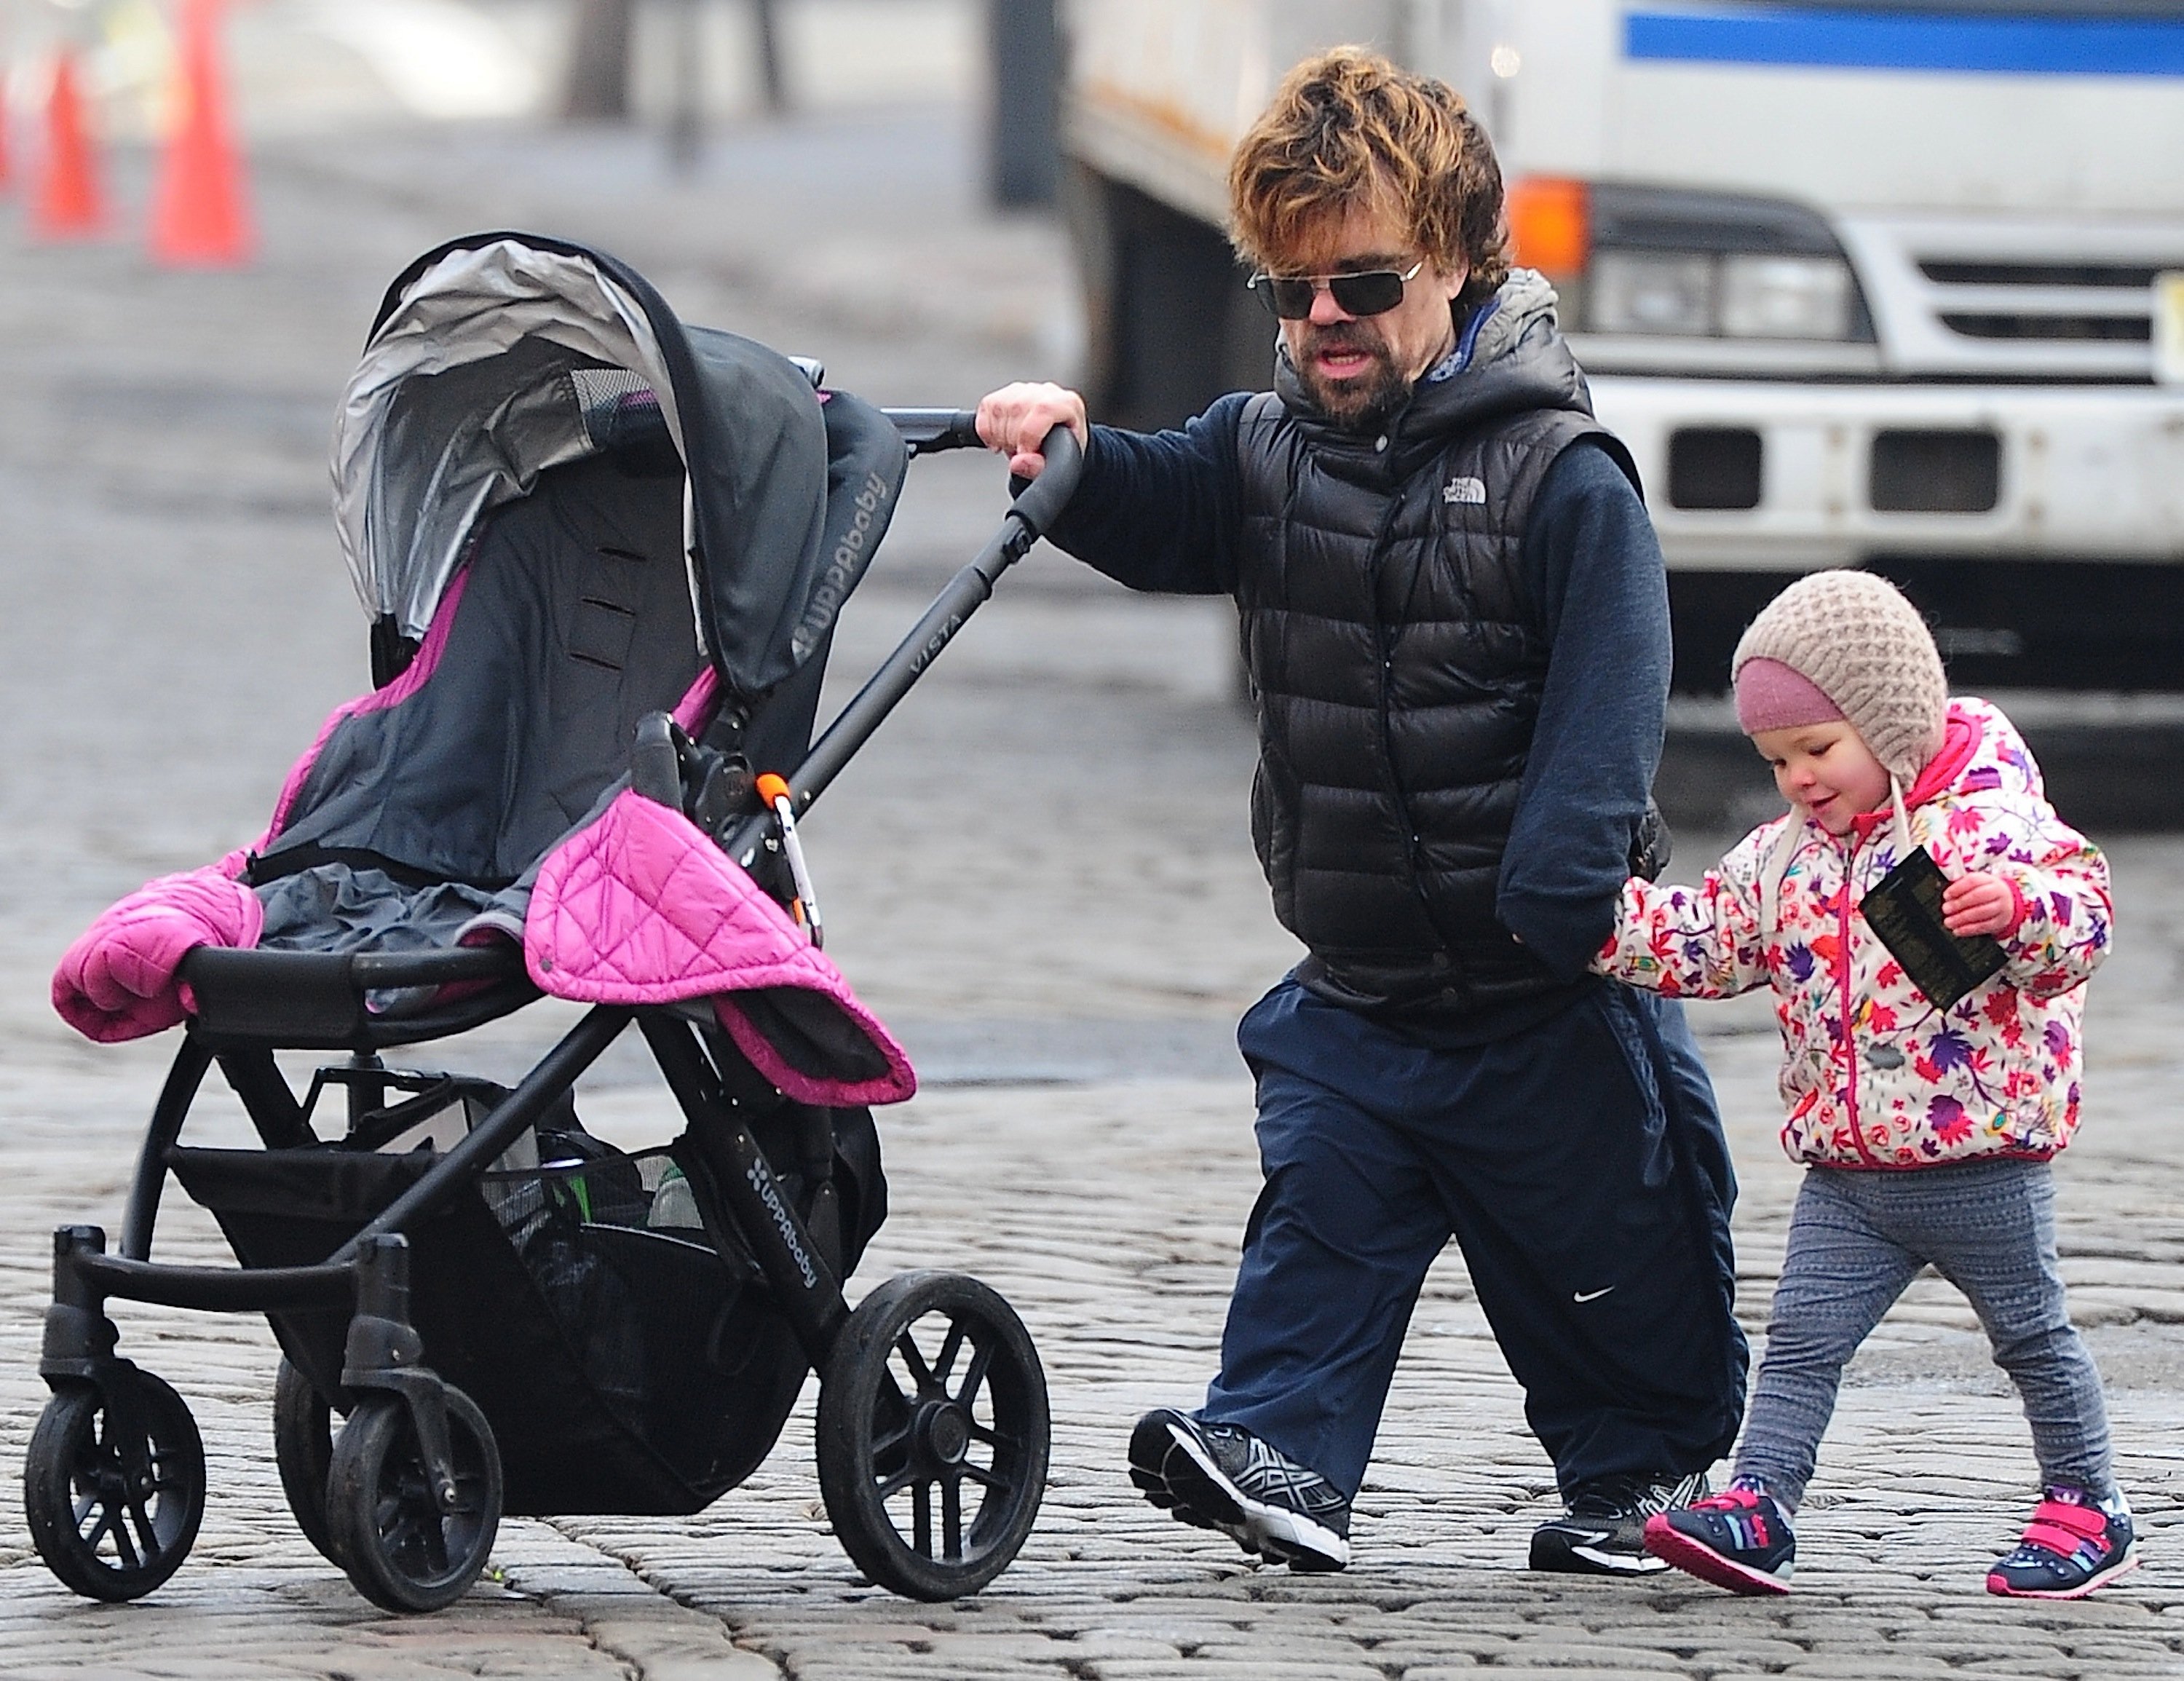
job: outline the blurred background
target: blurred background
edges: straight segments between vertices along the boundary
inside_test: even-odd
[[[384,287],[420,251],[482,227],[521,227],[599,243],[639,268],[684,316],[825,362],[832,381],[883,403],[963,405],[1011,378],[1078,382],[1100,419],[1164,425],[1268,374],[1272,340],[1219,230],[1226,153],[1290,62],[1336,40],[1362,39],[1457,84],[1495,134],[1518,258],[1551,275],[1600,410],[1636,453],[1671,567],[1679,691],[1660,787],[1691,871],[1776,799],[1719,694],[1736,631],[1786,579],[1814,565],[1867,565],[1904,582],[1935,622],[1958,687],[1998,693],[2033,738],[2064,810],[2106,836],[2175,825],[2184,713],[2184,6],[2173,0],[1947,0],[1702,7],[1608,0],[0,0],[0,704],[6,1027],[58,1044],[37,978],[91,913],[151,873],[201,862],[254,833],[287,765],[327,709],[365,684],[365,643],[328,520],[325,454],[333,408]],[[1244,832],[1252,747],[1225,602],[1134,598],[1047,550],[1019,571],[830,796],[811,835],[851,970],[928,1062],[971,1077],[1230,1066],[1227,1024],[1289,960]],[[1005,494],[994,462],[946,456],[919,464],[897,526],[844,628],[834,688],[844,695],[983,537]]]

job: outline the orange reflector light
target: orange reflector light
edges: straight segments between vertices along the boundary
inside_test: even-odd
[[[756,777],[755,788],[761,800],[768,808],[772,808],[777,801],[790,793],[789,784],[777,773],[766,772]]]
[[[1566,278],[1582,273],[1589,257],[1589,210],[1587,190],[1583,181],[1557,177],[1535,176],[1520,179],[1507,193],[1507,211],[1515,261],[1554,278]]]

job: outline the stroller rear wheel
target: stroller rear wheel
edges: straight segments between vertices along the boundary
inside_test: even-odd
[[[132,1600],[155,1590],[179,1567],[196,1538],[206,1502],[206,1470],[202,1440],[188,1407],[173,1389],[154,1375],[125,1365],[111,1378],[112,1393],[92,1383],[69,1383],[52,1394],[34,1430],[28,1450],[24,1486],[26,1518],[37,1551],[57,1578],[78,1594],[105,1601]]]
[[[873,1582],[911,1598],[940,1601],[976,1593],[1012,1561],[1031,1529],[1043,1493],[1050,1443],[1045,1376],[1030,1337],[1006,1301],[985,1284],[962,1275],[916,1272],[889,1279],[866,1297],[844,1328],[824,1375],[818,1410],[817,1455],[822,1490],[838,1537],[850,1558]]]
[[[280,1361],[275,1387],[273,1430],[276,1461],[283,1489],[301,1533],[322,1556],[337,1564],[327,1517],[327,1486],[333,1452],[331,1405],[285,1355]]]
[[[366,1599],[391,1611],[427,1611],[443,1609],[460,1598],[482,1571],[491,1552],[503,1504],[502,1470],[497,1446],[482,1411],[452,1385],[444,1387],[447,1422],[454,1473],[454,1500],[444,1509],[434,1491],[410,1406],[396,1395],[374,1394],[359,1401],[334,1444],[325,1498],[331,1555]]]

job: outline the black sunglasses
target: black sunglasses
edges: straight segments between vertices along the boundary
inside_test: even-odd
[[[1276,319],[1301,320],[1310,315],[1317,292],[1323,286],[1339,308],[1351,317],[1365,317],[1387,312],[1401,303],[1406,286],[1424,267],[1424,259],[1402,273],[1389,270],[1312,276],[1278,277],[1262,272],[1252,276],[1247,286]]]

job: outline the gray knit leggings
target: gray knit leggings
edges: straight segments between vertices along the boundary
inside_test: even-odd
[[[2053,1179],[2047,1162],[1991,1159],[1903,1172],[1860,1172],[1821,1167],[1808,1169],[1796,1205],[1764,1352],[1736,1461],[1736,1474],[1761,1478],[1775,1497],[1792,1510],[1801,1500],[1836,1401],[1842,1367],[1919,1270],[1929,1262],[1967,1296],[1992,1341],[1994,1361],[2013,1378],[2025,1410],[2043,1482],[2106,1494],[2111,1489],[2110,1443],[2101,1383],[2091,1357],[2068,1317],[2055,1244]]]

